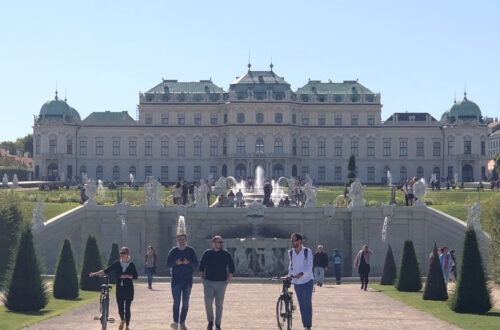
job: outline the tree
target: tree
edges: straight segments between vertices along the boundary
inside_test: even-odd
[[[483,224],[483,230],[490,234],[490,253],[489,257],[490,265],[490,275],[491,273],[495,282],[500,284],[500,213],[500,195],[496,194],[487,201],[485,207],[483,207],[484,212],[482,216]]]
[[[74,299],[78,297],[79,293],[78,280],[76,267],[70,240],[65,239],[61,251],[56,268],[56,272],[53,287],[53,294],[54,298],[63,299]]]
[[[453,311],[460,313],[464,313],[483,314],[488,312],[492,307],[491,297],[486,282],[486,277],[478,244],[476,234],[472,227],[465,232],[465,238],[463,248],[463,253],[455,291],[451,297],[450,302],[450,306]]]
[[[21,212],[18,207],[20,201],[16,197],[14,193],[0,194],[0,289],[6,283],[6,275],[16,250],[23,225],[23,218]]]
[[[93,291],[99,291],[102,279],[98,277],[89,277],[89,273],[98,271],[103,268],[102,263],[101,254],[98,247],[96,237],[93,235],[89,235],[85,246],[83,264],[81,270],[80,285],[80,289],[84,290]]]
[[[437,250],[437,246],[436,243],[434,249],[430,258],[430,262],[429,271],[426,279],[423,297],[424,300],[436,300],[443,301],[448,299],[447,289],[443,274],[439,257]]]
[[[348,166],[348,176],[347,174],[348,180],[348,184],[346,185],[350,186],[350,185],[354,180],[355,177],[356,179],[356,165],[355,156],[353,155],[351,155],[349,159]]]
[[[419,291],[422,286],[418,264],[417,258],[415,252],[413,242],[410,240],[405,240],[403,254],[401,258],[400,266],[397,277],[395,285],[398,291],[415,292]]]
[[[38,311],[44,308],[48,302],[48,297],[45,285],[42,279],[39,265],[35,251],[31,228],[27,227],[22,233],[15,259],[15,264],[13,269],[9,276],[9,283],[6,288],[4,299],[4,304],[9,310],[17,312]]]
[[[109,257],[107,265],[108,267],[114,262],[120,259],[118,243],[112,243],[111,251]],[[109,282],[111,283],[115,283],[115,277],[110,274],[109,278]]]
[[[397,272],[392,250],[392,249],[389,243],[385,260],[381,278],[380,285],[393,285],[396,278]]]

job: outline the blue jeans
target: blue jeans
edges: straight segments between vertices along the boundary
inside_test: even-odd
[[[151,288],[152,286],[153,276],[152,272],[152,268],[146,267],[145,269],[148,281],[148,287]]]
[[[444,267],[442,267],[443,275],[446,287],[448,284],[450,271],[449,267],[448,269],[444,269]]]
[[[324,280],[324,271],[325,271],[323,267],[319,267],[318,266],[314,267],[314,278],[318,285],[322,285]]]
[[[341,280],[341,264],[334,264],[334,267],[336,279],[337,284],[340,284]]]
[[[182,307],[180,315],[180,323],[184,323],[186,318],[189,306],[189,301],[192,285],[192,283],[171,283],[171,287],[173,299],[173,319],[175,323],[179,323],[179,309],[181,301],[181,294],[182,296]]]
[[[295,284],[294,287],[297,297],[299,304],[301,314],[302,322],[304,327],[312,327],[312,297],[313,287],[314,281],[312,280],[308,282],[303,284]]]

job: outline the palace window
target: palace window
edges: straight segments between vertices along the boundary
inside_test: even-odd
[[[237,140],[236,153],[239,154],[244,154],[245,152],[245,143],[244,139],[241,138]]]
[[[168,152],[169,148],[169,142],[167,140],[163,140],[162,142],[161,140],[161,156],[168,156],[169,150]]]
[[[195,142],[194,140],[194,156],[201,156],[201,142],[200,140],[196,140]]]
[[[136,156],[137,152],[137,142],[135,141],[129,141],[129,156]]]
[[[114,166],[113,169],[113,180],[114,180],[118,181],[120,178],[119,168],[118,166]]]
[[[149,166],[145,166],[145,178],[150,177],[148,176],[152,176],[152,166],[148,165]]]
[[[227,141],[224,137],[223,142],[223,155],[227,155]]]
[[[255,151],[257,154],[263,154],[264,152],[264,140],[261,138],[259,138],[256,140]]]
[[[318,125],[320,126],[324,126],[326,123],[326,118],[324,114],[323,115],[319,115],[318,118]]]
[[[145,141],[145,156],[152,156],[152,143],[154,143],[150,140],[146,140],[148,141]]]
[[[368,126],[374,126],[375,124],[375,120],[374,116],[368,116],[368,118],[367,122]]]
[[[145,119],[145,123],[149,125],[151,125],[153,121],[153,118],[151,114],[147,114]]]
[[[276,113],[275,116],[275,122],[277,123],[281,123],[283,119],[283,117],[282,113]]]
[[[448,166],[447,171],[447,176],[449,180],[450,178],[450,180],[454,178],[453,167],[453,166]]]
[[[375,168],[373,166],[369,166],[367,169],[367,180],[370,181],[374,181],[375,179]]]
[[[185,125],[185,115],[183,114],[178,114],[178,125]]]
[[[368,141],[367,144],[367,156],[375,156],[375,142],[373,141]]]
[[[351,155],[358,156],[358,142],[357,140],[353,140],[352,142],[351,140]]]
[[[211,140],[210,143],[210,156],[216,156],[218,153],[218,141],[216,140]]]
[[[81,166],[80,169],[80,177],[81,177],[85,174],[87,174],[87,171],[86,166]]]
[[[103,178],[103,167],[99,165],[99,166],[96,167],[96,180],[102,180]]]
[[[324,141],[318,141],[318,156],[325,156],[326,154],[326,142]]]
[[[358,124],[358,115],[356,114],[352,114],[351,117],[351,125],[353,126],[357,126]]]
[[[218,115],[215,114],[211,115],[211,120],[210,118],[211,125],[217,125],[217,116]]]
[[[340,114],[336,114],[335,117],[334,122],[335,126],[342,126],[342,115]]]
[[[194,166],[194,171],[193,175],[195,180],[200,180],[201,178],[201,166]]]
[[[318,169],[318,181],[322,181],[321,182],[325,181],[325,166],[319,166]]]
[[[309,156],[309,141],[307,140],[302,140],[301,145],[302,152],[302,156]]]
[[[302,118],[302,125],[307,125],[305,126],[309,125],[309,116],[305,115],[303,115]]]
[[[73,141],[71,140],[67,140],[67,154],[71,155],[72,153],[73,145]]]
[[[256,116],[256,122],[259,123],[263,123],[264,119],[264,114],[262,113],[257,113]]]
[[[49,153],[52,154],[56,154],[57,152],[57,140],[55,139],[50,139],[49,144]]]
[[[335,166],[334,171],[334,176],[336,182],[337,180],[337,182],[342,180],[342,170],[340,166]]]
[[[35,140],[35,154],[40,154],[41,150],[41,146],[40,141],[41,137],[37,136]]]
[[[405,181],[407,178],[407,168],[403,166],[403,167],[400,168],[400,181]]]
[[[217,166],[210,166],[210,174],[213,178],[217,178]]]
[[[440,150],[441,145],[439,141],[434,141],[433,144],[433,156],[440,156]]]
[[[162,117],[162,125],[168,125],[168,116],[167,114],[163,114]]]
[[[295,157],[297,154],[297,146],[296,139],[294,139],[292,145],[292,153]]]
[[[295,124],[296,124],[296,114],[292,114],[292,123]]]
[[[237,116],[237,122],[240,123],[244,123],[245,121],[245,114],[243,113],[238,113]]]
[[[177,171],[178,179],[183,179],[185,176],[185,167],[183,166],[178,166]]]
[[[136,167],[134,166],[130,166],[129,169],[129,174],[132,174],[135,178],[136,174]]]
[[[419,157],[423,157],[424,155],[424,141],[417,141],[416,144],[416,156]]]
[[[384,141],[383,144],[383,156],[391,156],[391,142],[389,141]]]
[[[481,155],[483,155],[484,156],[486,152],[486,146],[485,141],[481,141]]]
[[[406,157],[408,154],[408,146],[407,148],[408,142],[406,141],[400,141],[400,157]]]
[[[281,138],[277,138],[275,141],[274,148],[274,153],[278,154],[282,154],[283,152],[283,140]]]
[[[120,141],[118,140],[113,140],[112,143],[112,150],[113,156],[119,156],[120,154]]]
[[[103,156],[104,152],[103,153],[104,141],[102,140],[97,140],[96,143],[96,155],[99,156]]]
[[[306,178],[306,177],[309,173],[309,167],[307,166],[302,166],[302,178]]]
[[[454,141],[448,141],[448,156],[454,155]]]
[[[417,179],[420,179],[424,177],[424,170],[422,166],[419,166],[417,169]]]
[[[335,156],[342,156],[342,141],[335,141]]]
[[[162,182],[166,182],[168,179],[168,166],[161,166],[161,176],[160,178]]]
[[[440,169],[439,167],[435,167],[433,173],[436,174],[436,178],[439,182],[441,180],[440,175]]]
[[[178,141],[178,156],[185,156],[185,141]]]
[[[195,114],[194,117],[194,124],[197,125],[201,125],[201,114]]]

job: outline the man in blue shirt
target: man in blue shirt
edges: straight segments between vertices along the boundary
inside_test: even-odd
[[[337,285],[341,284],[341,272],[342,256],[338,251],[338,249],[334,249],[334,253],[331,257],[331,260],[334,265],[334,269],[336,278],[336,283]]]
[[[171,324],[171,328],[176,329],[186,330],[185,322],[189,305],[189,301],[193,280],[193,270],[198,267],[198,261],[194,249],[187,245],[187,237],[185,233],[180,233],[177,237],[178,246],[171,249],[168,255],[167,262],[167,267],[171,268],[172,278],[171,283],[171,287],[173,298],[173,323]],[[182,295],[182,307],[179,319],[179,310],[181,299]]]

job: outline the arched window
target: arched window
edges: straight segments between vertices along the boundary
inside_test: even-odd
[[[136,167],[132,165],[133,166],[130,166],[129,170],[129,174],[132,174],[135,178],[136,174]]]
[[[239,138],[237,141],[236,152],[238,154],[244,154],[245,152],[245,142],[243,138]]]
[[[439,180],[440,180],[440,167],[435,167],[433,171],[433,172],[436,176],[436,179]]]
[[[422,166],[419,166],[417,169],[417,179],[423,178],[424,176],[424,170]]]
[[[283,165],[279,164],[275,164],[273,168],[273,176],[276,180],[277,179],[284,176],[284,169]]]
[[[257,113],[256,118],[256,122],[259,123],[263,123],[264,119],[264,114],[262,113]]]
[[[81,166],[80,169],[80,177],[81,177],[85,174],[87,174],[87,171],[86,166]]]
[[[246,168],[244,164],[237,164],[235,168],[235,176],[237,179],[241,178],[245,178],[246,176]]]
[[[292,165],[292,177],[297,177],[297,167],[294,163],[294,165]]]
[[[258,138],[256,141],[255,149],[255,153],[259,154],[263,154],[264,152],[264,140],[262,138]]]
[[[277,138],[275,141],[274,149],[274,153],[280,154],[283,153],[283,140],[281,138]]]
[[[103,167],[99,165],[99,166],[96,167],[96,180],[102,180],[103,178]]]
[[[400,181],[404,181],[407,180],[407,168],[403,166],[403,167],[400,168]]]
[[[297,146],[296,139],[294,139],[292,145],[292,155],[296,156],[297,152]]]
[[[113,169],[113,180],[119,180],[120,178],[120,173],[119,168],[118,166],[114,166]]]

